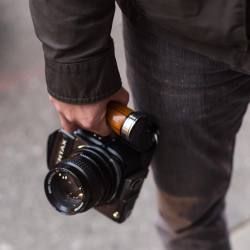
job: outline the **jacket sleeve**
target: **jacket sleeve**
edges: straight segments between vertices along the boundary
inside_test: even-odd
[[[36,33],[42,43],[45,57],[45,69],[48,92],[56,98],[64,102],[77,104],[94,102],[110,96],[119,90],[121,86],[121,81],[114,53],[113,41],[110,35],[111,31],[115,7],[115,0],[30,0],[30,9]]]

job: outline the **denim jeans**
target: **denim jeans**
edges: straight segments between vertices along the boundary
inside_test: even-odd
[[[123,33],[125,44],[125,50],[127,66],[127,75],[136,108],[152,115],[160,127],[160,141],[152,165],[155,180],[158,190],[159,221],[157,227],[165,245],[165,249],[172,250],[229,250],[230,246],[226,221],[224,217],[225,198],[230,182],[235,141],[236,135],[241,125],[243,117],[246,111],[250,96],[250,75],[231,69],[229,65],[216,61],[187,49],[182,48],[170,43],[165,39],[135,29],[127,19],[123,16]]]

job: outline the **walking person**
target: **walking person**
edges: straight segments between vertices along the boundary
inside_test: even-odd
[[[116,0],[123,13],[123,30],[128,78],[136,108],[153,116],[160,128],[160,142],[155,155],[152,166],[158,190],[158,200],[159,214],[158,229],[167,250],[229,250],[230,246],[226,221],[224,216],[225,198],[230,182],[232,171],[232,164],[236,134],[239,130],[250,99],[250,73],[249,38],[250,24],[247,1],[235,0],[218,0],[214,1],[194,0]],[[105,119],[107,102],[114,100],[127,104],[129,97],[127,91],[123,89],[114,53],[113,41],[110,35],[115,8],[115,0],[76,0],[72,1],[58,0],[30,0],[31,11],[37,35],[42,42],[45,56],[47,85],[51,100],[58,111],[62,127],[68,131],[72,131],[77,127],[83,127],[103,135],[110,133]]]

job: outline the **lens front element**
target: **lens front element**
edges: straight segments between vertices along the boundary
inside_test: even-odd
[[[78,178],[69,170],[60,168],[61,169],[55,169],[48,178],[47,182],[48,188],[46,192],[47,196],[52,204],[61,212],[69,214],[76,212],[80,209],[87,200],[82,184]]]

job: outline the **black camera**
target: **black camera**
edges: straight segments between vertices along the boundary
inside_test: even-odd
[[[49,136],[48,142],[47,163],[50,171],[47,175],[45,181],[45,189],[46,195],[49,201],[58,211],[68,215],[72,215],[86,211],[93,207],[103,214],[115,221],[121,223],[129,216],[133,208],[147,174],[149,165],[157,142],[156,129],[152,127],[148,131],[152,138],[151,144],[147,149],[142,151],[134,147],[123,138],[114,134],[114,133],[107,137],[103,137],[83,129],[79,129],[70,134],[62,130],[58,130]]]

